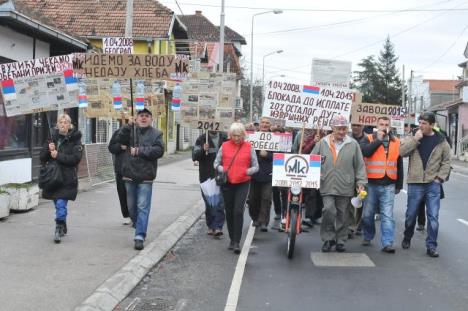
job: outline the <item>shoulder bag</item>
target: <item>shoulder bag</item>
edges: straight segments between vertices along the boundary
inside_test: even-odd
[[[226,172],[223,172],[221,173],[217,171],[217,173],[215,177],[216,184],[219,186],[223,186],[227,184],[227,176],[230,169],[237,155],[242,147],[243,144],[241,144],[241,145],[236,152]]]

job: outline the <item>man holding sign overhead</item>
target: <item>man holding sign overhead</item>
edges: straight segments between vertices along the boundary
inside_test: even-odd
[[[322,156],[320,191],[323,199],[324,206],[320,233],[323,241],[322,252],[328,252],[336,245],[336,252],[344,252],[348,232],[347,227],[348,222],[346,210],[351,199],[355,194],[356,189],[359,192],[364,190],[364,186],[367,182],[365,165],[359,144],[347,135],[348,131],[348,119],[341,115],[332,118],[331,124],[333,132],[320,140],[312,150],[312,154],[318,154]]]

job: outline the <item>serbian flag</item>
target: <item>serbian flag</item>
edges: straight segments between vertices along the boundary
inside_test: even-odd
[[[88,106],[88,100],[87,95],[79,95],[79,108],[87,108]]]
[[[319,155],[315,155],[311,154],[310,156],[309,167],[316,167],[320,168],[321,166],[321,156]]]
[[[179,98],[172,98],[171,103],[171,109],[174,111],[180,110],[181,103],[181,99]]]
[[[315,86],[311,86],[305,85],[303,87],[303,92],[306,93],[312,94],[319,95],[320,91],[320,87]]]
[[[2,88],[3,97],[5,101],[9,101],[14,100],[17,98],[16,91],[13,80],[11,79],[9,80],[5,80],[1,82]]]
[[[274,153],[273,156],[273,166],[283,166],[285,161],[285,155],[282,153]]]
[[[136,97],[135,100],[135,106],[137,111],[142,110],[146,107],[144,107],[145,101],[146,100],[142,97]]]
[[[114,110],[115,109],[122,109],[122,97],[113,97]]]
[[[76,77],[74,77],[73,72],[74,71],[70,69],[64,71],[65,83],[68,91],[73,91],[78,89],[78,81]]]

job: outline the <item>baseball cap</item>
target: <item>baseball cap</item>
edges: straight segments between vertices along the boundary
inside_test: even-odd
[[[346,118],[342,115],[338,115],[334,117],[331,122],[331,126],[335,127],[344,126],[348,126],[348,119]]]
[[[143,109],[138,111],[137,114],[138,115],[142,113],[146,113],[150,115],[151,117],[152,115],[151,111],[146,108]]]

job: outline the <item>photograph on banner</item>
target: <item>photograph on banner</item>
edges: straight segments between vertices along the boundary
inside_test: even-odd
[[[397,135],[404,135],[405,117],[406,116],[392,116],[391,119],[390,126],[395,129]]]
[[[216,111],[216,119],[217,119],[224,124],[230,125],[231,124],[234,122],[234,109],[232,108],[224,109],[218,108]]]
[[[217,118],[216,117],[216,108],[211,105],[199,105],[198,108],[198,119],[204,119],[204,120],[208,119],[208,120]]]
[[[351,77],[352,63],[348,61],[326,59],[314,58],[312,60],[311,85],[325,86],[343,88],[349,88],[349,85]]]
[[[302,127],[304,123],[307,128],[316,128],[318,123],[322,129],[331,129],[330,122],[336,115],[343,115],[348,119],[351,112],[351,108],[353,96],[353,91],[346,88],[337,88],[303,85],[281,81],[271,81],[266,84],[262,114],[262,116],[277,119],[285,120],[288,127]]]
[[[126,79],[130,78],[137,79],[160,80],[186,80],[188,73],[188,57],[184,55],[164,55],[142,54],[107,54],[95,53],[91,54],[79,53],[74,53],[73,67],[79,77],[119,79]]]
[[[250,142],[255,150],[264,150],[278,152],[291,152],[292,144],[292,133],[285,133],[263,132],[255,132],[247,131],[246,140]]]
[[[19,78],[33,77],[45,75],[50,75],[64,72],[64,71],[73,69],[73,54],[65,55],[50,57],[41,58],[9,63],[0,64],[0,80],[21,79]]]
[[[218,104],[218,94],[216,93],[200,93],[198,97],[198,103],[199,105],[216,107]]]
[[[185,123],[190,123],[198,118],[198,105],[194,106],[182,105],[181,108],[180,112],[181,116],[181,120]]]
[[[320,155],[291,154],[279,153],[273,153],[273,162],[272,185],[279,187],[291,187],[295,185],[301,186],[303,188],[320,188],[320,179],[321,157]]]
[[[46,111],[56,110],[75,107],[78,107],[78,88],[70,90],[67,86],[65,77],[63,73],[55,73],[53,74],[26,77],[10,80],[15,92],[15,98],[11,99],[4,94],[5,91],[3,87],[2,92],[6,114],[8,117]]]
[[[234,102],[232,98],[231,94],[220,93],[219,96],[219,100],[218,107],[221,108],[232,108],[232,103]]]
[[[375,126],[377,122],[378,117],[385,116],[390,118],[395,117],[406,116],[406,108],[401,106],[395,105],[380,104],[368,103],[354,103],[352,106],[351,119],[351,123],[356,124]]]
[[[102,49],[103,53],[108,54],[133,54],[133,50],[134,44],[133,38],[117,37],[107,37],[102,39]]]

